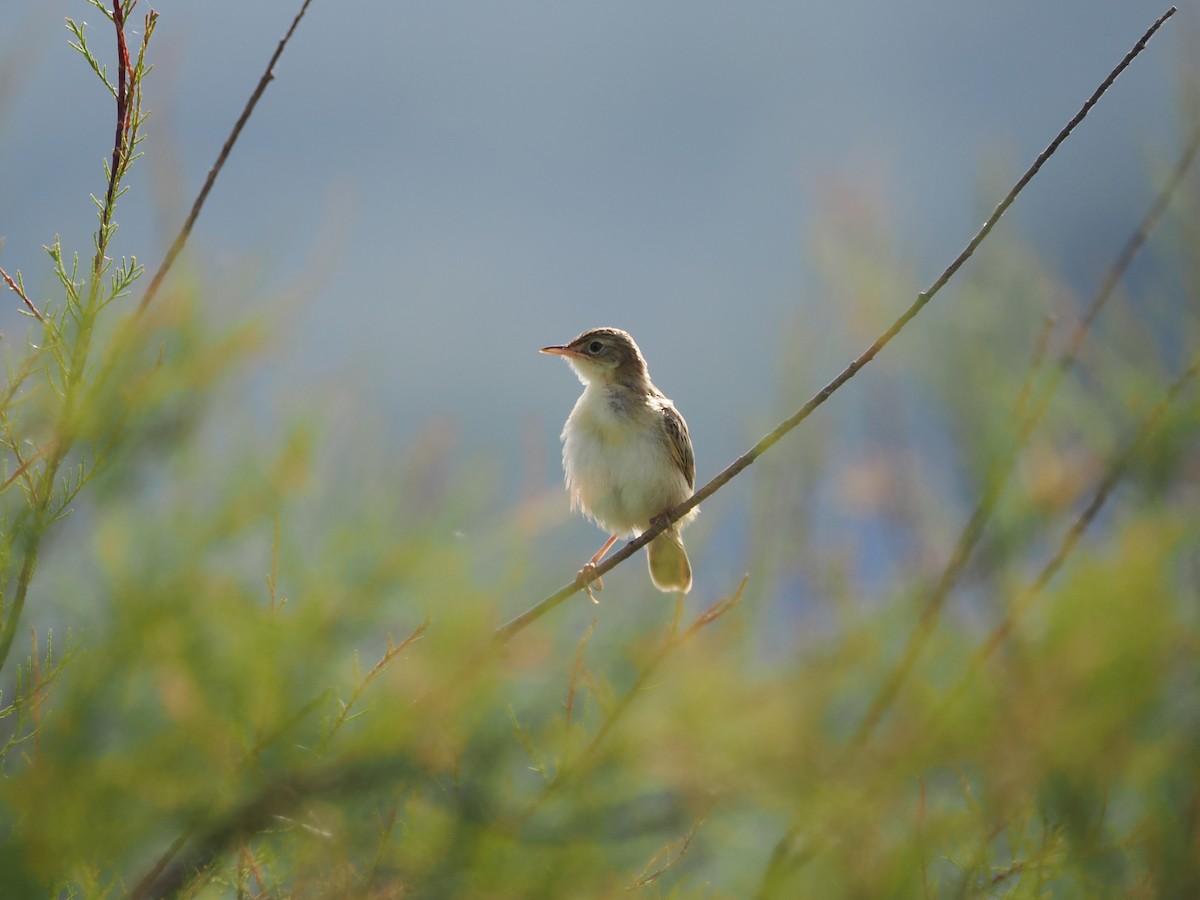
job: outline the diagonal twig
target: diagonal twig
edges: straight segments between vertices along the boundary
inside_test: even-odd
[[[1157,429],[1168,410],[1180,394],[1200,373],[1200,358],[1196,358],[1168,387],[1159,401],[1140,422],[1124,451],[1111,462],[1104,476],[1095,488],[1087,505],[1076,518],[1060,542],[1054,554],[1043,566],[1034,580],[1013,599],[1003,618],[975,651],[965,673],[947,694],[929,725],[936,727],[943,723],[946,715],[968,688],[982,668],[1013,631],[1018,620],[1041,594],[1078,543],[1080,538],[1097,516],[1118,482],[1124,477],[1133,459]]]
[[[968,258],[1022,189],[1081,121],[1120,75],[1145,48],[1148,42],[1168,19],[1176,13],[1176,7],[1172,6],[1156,20],[1087,100],[1076,114],[1042,152],[1000,204],[960,255],[943,273],[930,290],[918,296],[917,300],[870,349],[793,418],[799,421],[809,408],[823,400],[822,393],[830,392],[854,374],[863,358],[867,361],[903,327]],[[773,849],[756,896],[761,897],[771,896],[796,859],[794,844],[800,832],[801,824],[797,819],[786,830]],[[851,749],[861,748],[880,717],[890,703],[890,698],[880,694],[876,699],[851,741]],[[931,622],[936,613],[924,612],[922,618]],[[788,420],[767,437],[771,437],[793,421]],[[919,623],[916,630],[928,627]],[[897,689],[902,678],[897,680]]]
[[[274,78],[274,68],[305,14],[312,0],[305,0],[274,52],[248,101],[221,149],[200,190],[184,223],[167,252],[141,300],[137,310],[139,314],[145,311],[157,294],[163,281],[189,238],[195,223],[207,198],[243,129],[268,85]]]
[[[128,55],[124,33],[124,8],[121,0],[112,0],[112,21],[115,26],[119,65],[119,87],[116,91],[116,124],[112,162],[109,173],[106,198],[100,212],[100,227],[95,235],[95,253],[87,315],[93,315],[105,259],[105,252],[114,227],[112,217],[122,175],[128,161],[127,127],[129,120],[129,95],[137,83],[128,67]],[[53,483],[71,445],[69,440],[59,439],[48,444],[49,453],[40,479],[45,488],[26,511],[32,515],[28,538],[23,549],[24,556],[12,593],[11,606],[0,617],[0,671],[6,665],[37,567],[39,546],[50,516],[49,509]],[[91,324],[87,321],[75,342],[67,369],[62,421],[69,421],[73,413],[74,388],[82,377],[90,344]]]
[[[926,602],[901,654],[900,660],[877,693],[850,742],[850,747],[861,747],[878,725],[914,666],[921,650],[927,641],[951,591],[961,576],[1014,469],[1018,458],[1045,414],[1062,380],[1074,365],[1091,325],[1112,294],[1165,211],[1200,149],[1200,129],[1196,129],[1166,183],[1112,265],[1084,314],[1076,324],[1045,385],[1019,427],[1018,435],[990,476],[983,494],[960,534],[953,552]]]
[[[678,629],[678,611],[667,637],[652,657],[639,671],[633,683],[609,713],[583,749],[570,760],[565,760],[543,791],[525,809],[517,819],[518,823],[524,822],[558,789],[566,782],[581,775],[618,721],[644,689],[649,680],[674,650],[698,634],[701,630],[739,605],[750,577],[745,574],[731,596],[721,598],[706,609],[681,633]]]
[[[1105,475],[1094,491],[1088,504],[1071,525],[1055,553],[1042,568],[1034,581],[1014,602],[1002,621],[989,636],[978,652],[979,662],[986,660],[998,648],[1014,627],[1016,620],[1039,594],[1045,589],[1104,505],[1112,491],[1125,474],[1134,458],[1158,427],[1169,408],[1178,396],[1200,372],[1200,358],[1190,364],[1169,386],[1163,397],[1141,422],[1125,450],[1113,461]]]
[[[624,561],[747,468],[784,436],[792,430],[878,354],[921,310],[945,285],[971,256],[1022,191],[1059,147],[1082,121],[1117,78],[1145,48],[1149,40],[1177,10],[1172,5],[1146,32],[1035,160],[1002,200],[960,253],[926,291],[922,292],[888,329],[868,348],[796,412],[700,489],[689,499],[662,516],[648,529],[595,567],[594,576],[602,576]],[[559,589],[497,630],[495,637],[501,643],[582,589],[582,583],[578,580]]]
[[[42,315],[36,308],[30,299],[18,283],[11,277],[7,271],[0,267],[0,275],[7,284],[20,298],[39,322],[45,325],[46,321]],[[18,269],[18,277],[21,275]]]
[[[127,150],[127,139],[129,116],[128,81],[132,81],[132,70],[125,37],[124,8],[121,0],[113,0],[111,17],[115,27],[118,59],[118,82],[115,96],[117,105],[114,142],[104,203],[101,208],[100,226],[92,268],[93,282],[98,282],[105,260],[105,252],[112,229],[112,216],[115,209],[116,192],[121,176],[123,157]]]

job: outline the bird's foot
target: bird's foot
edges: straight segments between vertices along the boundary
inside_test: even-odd
[[[585,592],[594,604],[600,604],[593,592],[593,586],[595,591],[601,591],[603,588],[603,583],[601,577],[596,574],[597,564],[593,562],[588,562],[581,569],[577,575],[576,581]]]
[[[661,514],[651,517],[650,522],[651,527],[661,527],[665,530],[669,525],[669,517],[666,511]]]

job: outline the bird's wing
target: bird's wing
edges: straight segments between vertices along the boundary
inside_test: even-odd
[[[693,447],[685,420],[668,399],[661,406],[664,425],[673,459],[686,478],[689,487],[694,488],[695,472],[695,463]]]

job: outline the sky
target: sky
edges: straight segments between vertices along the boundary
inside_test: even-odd
[[[548,485],[557,485],[557,433],[580,388],[565,366],[535,351],[601,324],[632,331],[649,360],[652,377],[688,416],[703,482],[725,466],[776,410],[785,321],[826,320],[812,246],[840,198],[860,194],[880,207],[917,281],[898,286],[880,330],[956,255],[1001,195],[1166,7],[1118,0],[875,3],[553,2],[354,3],[314,0],[198,222],[187,261],[227,288],[219,309],[277,303],[281,291],[298,295],[281,309],[279,344],[258,385],[266,402],[294,408],[346,395],[400,445],[432,421],[450,421],[464,453],[495,452],[505,460],[536,447]],[[50,293],[41,247],[56,235],[86,253],[111,132],[112,105],[67,41],[64,16],[86,20],[97,52],[112,54],[99,12],[79,0],[0,5],[0,263]],[[299,3],[276,0],[161,0],[146,99],[152,110],[144,159],[123,207],[116,253],[134,253],[154,268]],[[1120,80],[1014,207],[1004,227],[1020,229],[1083,291],[1098,279],[1154,193],[1154,177],[1178,146],[1176,83],[1184,38],[1198,28],[1198,6],[1191,1]],[[839,333],[795,397],[807,398],[864,348]],[[12,298],[0,307],[0,330],[10,335],[26,329]]]

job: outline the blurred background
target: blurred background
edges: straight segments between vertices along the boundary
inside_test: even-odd
[[[687,534],[696,576],[684,623],[748,578],[740,607],[679,637],[639,558],[609,574],[599,608],[576,596],[430,714],[434,738],[396,711],[445,681],[498,624],[569,580],[605,537],[566,508],[557,435],[581,388],[568,368],[536,351],[600,324],[632,332],[656,381],[688,419],[703,484],[830,381],[941,273],[1029,164],[1164,9],[1126,2],[868,3],[351,4],[314,0],[212,193],[138,354],[105,356],[122,332],[102,319],[93,374],[164,367],[149,395],[98,394],[94,413],[125,444],[47,537],[16,647],[50,671],[45,635],[75,630],[46,731],[19,698],[40,695],[32,661],[5,676],[11,818],[1,816],[0,875],[89,892],[124,891],[176,834],[236,816],[247,799],[312,767],[390,753],[420,774],[379,777],[363,807],[322,796],[268,837],[217,848],[226,881],[328,896],[429,890],[428,896],[565,895],[582,883],[612,894],[667,861],[670,874],[645,884],[712,896],[936,895],[939,884],[964,896],[1155,885],[1162,897],[1200,884],[1195,859],[1200,680],[1196,674],[1200,456],[1194,387],[1137,459],[1052,594],[986,669],[967,662],[1016,601],[1198,344],[1197,179],[1192,172],[1100,318],[1019,461],[957,590],[921,644],[920,661],[853,755],[845,750],[906,658],[904,647],[970,513],[1003,461],[1072,330],[1166,179],[1196,121],[1196,3],[1182,8],[1036,177],[975,256],[891,346],[784,441],[711,499]],[[112,26],[82,0],[46,0],[0,9],[0,260],[39,303],[61,308],[61,290],[41,248],[57,236],[86,263],[112,140],[113,103],[68,41],[64,16],[85,20],[95,54],[112,66]],[[156,267],[299,3],[161,0],[144,100],[151,113],[110,252]],[[1,426],[37,436],[54,410],[53,377]],[[11,361],[36,334],[6,291],[0,327]],[[363,675],[426,616],[431,629],[396,665]],[[0,560],[9,586],[24,545],[15,524]],[[147,279],[110,307],[116,320],[139,300]],[[20,525],[21,493],[8,491],[3,521]],[[577,843],[568,860],[551,847],[566,834]]]
[[[534,352],[600,323],[624,327],[640,341],[656,380],[688,417],[705,481],[789,404],[813,394],[954,257],[1000,197],[1162,9],[1123,2],[1029,2],[977,9],[950,2],[728,5],[711,3],[313,4],[200,219],[188,261],[211,272],[230,306],[247,309],[285,291],[299,297],[279,316],[276,352],[259,388],[267,413],[291,404],[350,402],[369,412],[388,439],[403,440],[436,421],[451,425],[458,449],[495,458],[503,488],[542,489],[557,481],[557,432],[578,390],[565,367]],[[56,0],[5,10],[0,101],[0,223],[5,267],[33,270],[43,244],[61,231],[65,247],[86,247],[95,213],[87,199],[107,151],[109,111],[67,39],[64,16],[99,21],[82,2]],[[155,266],[295,10],[292,3],[162,0],[155,70],[148,82],[147,164],[135,171],[116,248]],[[1013,210],[1003,228],[1036,246],[1072,290],[1091,290],[1154,191],[1152,175],[1176,147],[1181,39],[1196,23],[1187,3],[1173,25],[1121,80]],[[854,300],[831,292],[815,245],[832,220],[874,216],[891,233],[906,276],[883,286],[860,334],[838,333],[834,322]],[[779,396],[780,360],[796,354],[810,367]],[[0,329],[21,332],[12,304],[4,304]],[[962,301],[953,289],[937,301],[942,308]]]

